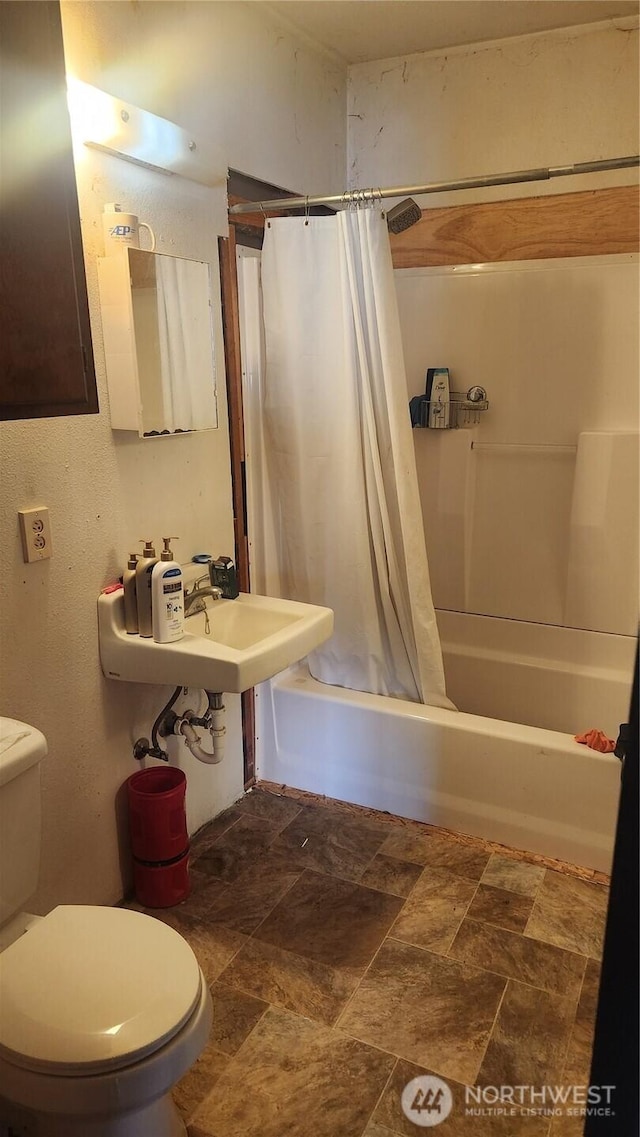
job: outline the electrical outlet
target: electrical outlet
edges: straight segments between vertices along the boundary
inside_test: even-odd
[[[23,558],[26,563],[47,559],[52,556],[52,541],[48,507],[36,508],[18,511],[23,550]]]

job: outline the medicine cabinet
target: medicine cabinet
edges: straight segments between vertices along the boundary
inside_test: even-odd
[[[98,405],[82,243],[65,82],[65,63],[59,3],[5,3],[0,3],[0,80],[2,176],[0,311],[0,420],[13,420],[98,413]]]
[[[217,427],[216,374],[212,318],[210,267],[208,263],[123,246],[97,262],[112,429],[135,431],[145,439]]]

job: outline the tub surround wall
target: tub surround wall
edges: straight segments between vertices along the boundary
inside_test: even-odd
[[[477,383],[487,388],[490,405],[477,428],[457,431],[413,431],[435,607],[530,622],[585,628],[597,632],[636,637],[638,604],[638,262],[637,254],[607,257],[585,257],[444,268],[397,270],[396,281],[410,396],[423,393],[426,367],[449,365],[454,389],[464,390]]]
[[[136,768],[131,756],[132,740],[146,733],[169,694],[169,689],[107,682],[100,673],[95,602],[100,589],[124,569],[127,553],[143,538],[179,533],[176,551],[183,560],[195,552],[234,553],[224,363],[216,314],[219,429],[183,437],[143,440],[111,432],[97,291],[96,258],[103,254],[101,214],[104,203],[116,200],[154,226],[159,251],[211,262],[217,288],[217,234],[226,232],[226,166],[230,165],[303,192],[326,182],[334,193],[343,189],[345,142],[344,73],[267,19],[258,4],[62,3],[67,68],[78,78],[181,124],[209,151],[220,154],[220,185],[211,188],[154,172],[82,147],[77,172],[101,413],[77,419],[19,421],[1,424],[2,484],[0,568],[3,712],[37,725],[47,736],[50,753],[43,763],[43,846],[41,884],[32,909],[41,913],[58,903],[112,903],[120,898],[129,873],[121,785]],[[197,764],[177,738],[169,742],[171,756],[187,772],[189,827],[192,832],[241,793],[243,778],[239,697],[226,697],[228,736],[224,763],[214,768]],[[43,504],[50,508],[54,557],[48,562],[23,565],[16,512],[20,508]]]

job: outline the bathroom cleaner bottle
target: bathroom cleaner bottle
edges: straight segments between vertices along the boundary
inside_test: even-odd
[[[137,634],[139,630],[137,606],[136,573],[138,553],[130,553],[127,568],[123,574],[124,600],[125,626],[127,634]]]
[[[153,639],[159,643],[169,643],[181,639],[184,634],[184,612],[183,573],[180,564],[175,561],[170,546],[170,541],[178,538],[163,537],[164,547],[160,560],[154,565],[151,576],[152,619]]]
[[[143,553],[138,558],[136,569],[136,591],[139,634],[143,637],[149,638],[153,636],[152,621],[151,576],[153,568],[158,561],[155,550],[151,541],[145,541]]]

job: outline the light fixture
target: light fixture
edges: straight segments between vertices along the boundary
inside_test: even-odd
[[[99,89],[70,76],[67,80],[68,99],[74,143],[92,147],[165,174],[176,174],[210,186],[226,178],[226,171],[220,161],[212,162],[209,153],[206,157],[200,150],[195,140],[180,127],[168,120],[114,97]]]

